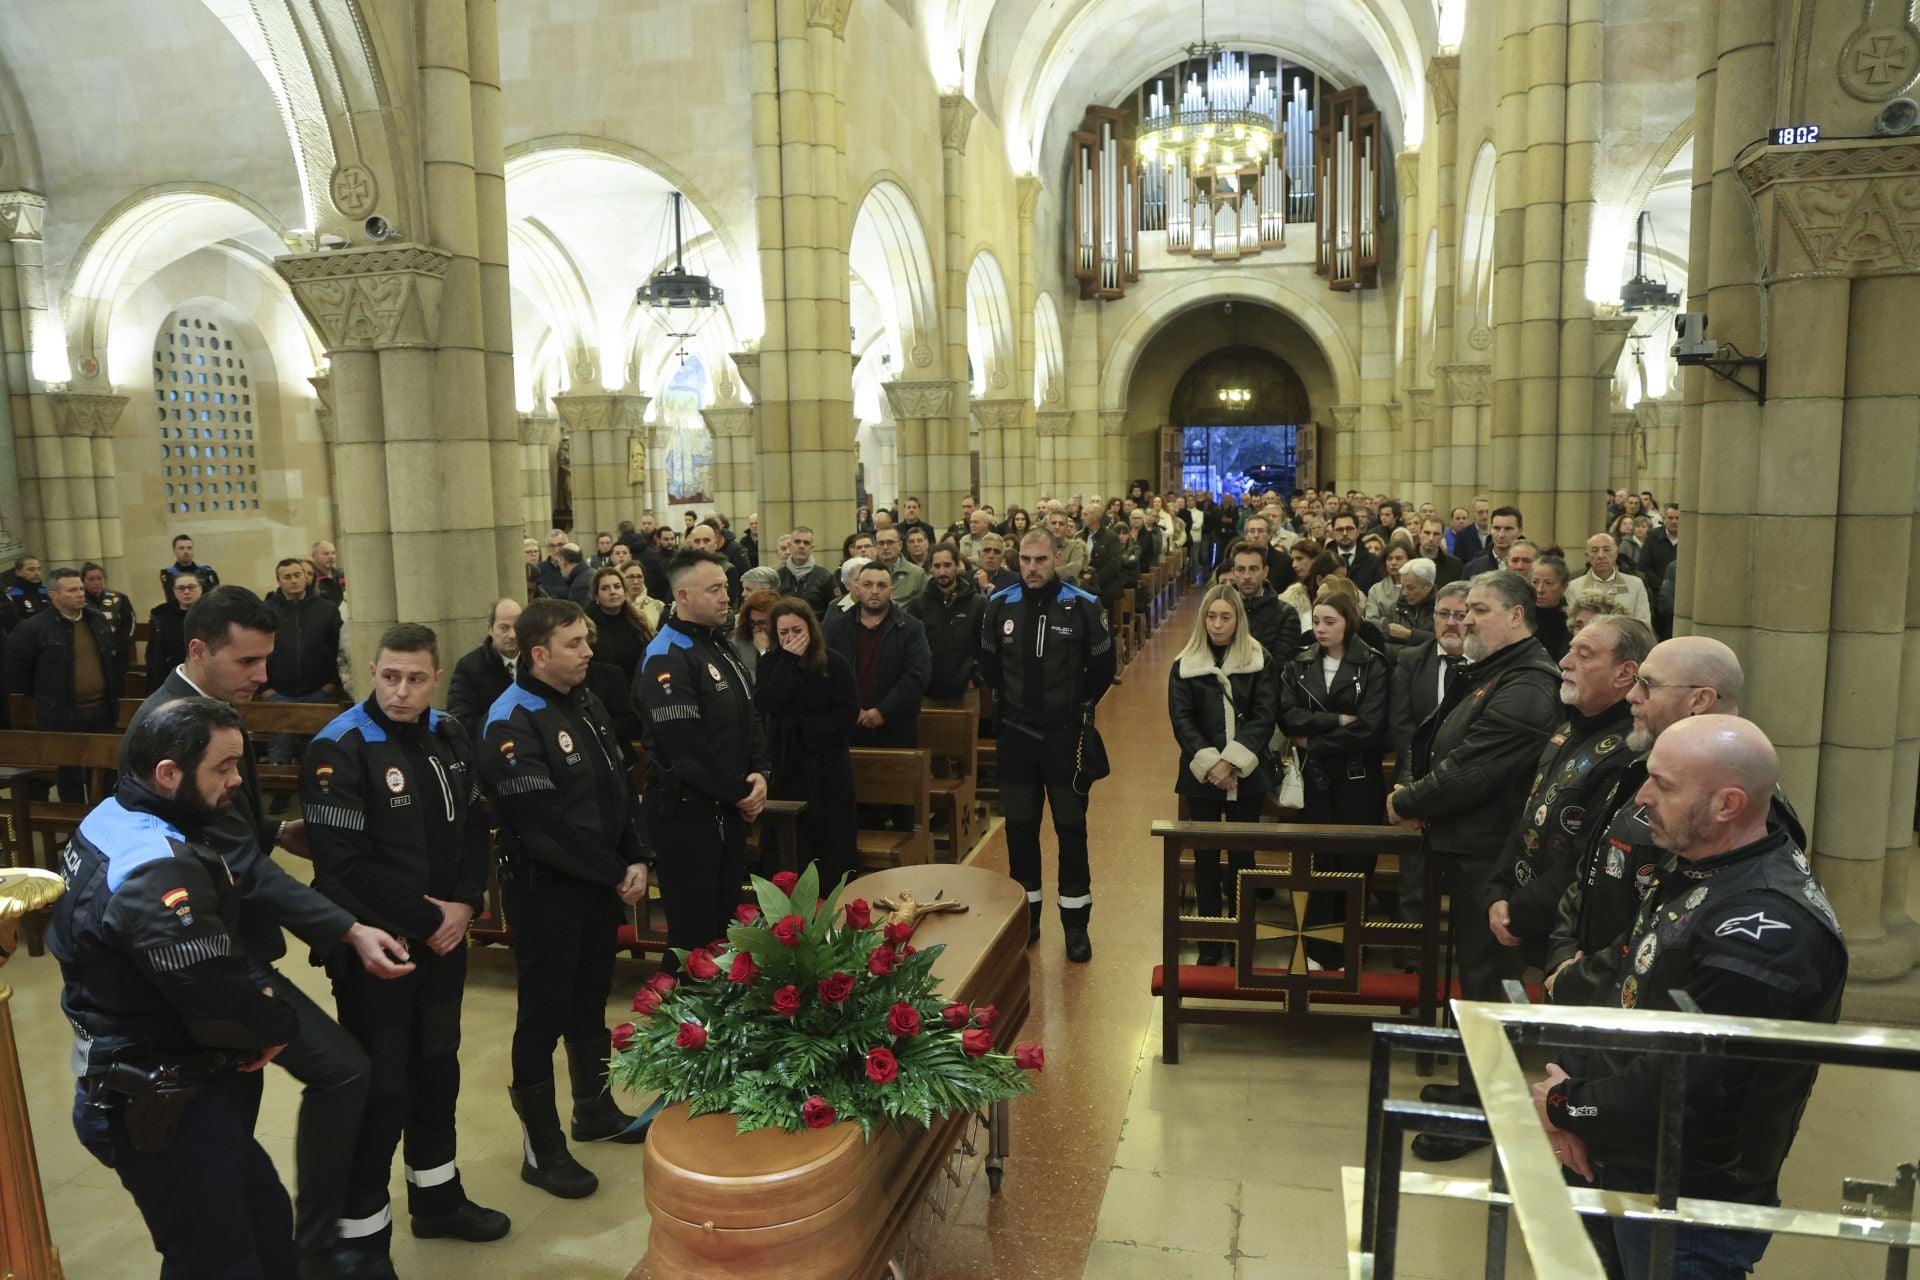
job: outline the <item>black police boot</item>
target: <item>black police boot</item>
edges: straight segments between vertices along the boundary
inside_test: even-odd
[[[1432,1084],[1422,1087],[1420,1098],[1422,1102],[1477,1108],[1481,1105],[1476,1086],[1469,1082],[1457,1084]]]
[[[1027,906],[1029,925],[1029,934],[1027,943],[1030,947],[1038,942],[1041,935],[1041,917],[1040,904],[1029,900]]]
[[[522,1123],[524,1147],[522,1180],[561,1198],[583,1198],[597,1190],[598,1178],[571,1157],[557,1118],[554,1081],[550,1080],[538,1085],[509,1090],[513,1106]]]
[[[1093,951],[1086,927],[1069,927],[1064,929],[1066,954],[1069,961],[1076,963],[1087,963],[1092,957]]]
[[[1416,1135],[1411,1145],[1412,1154],[1418,1159],[1429,1162],[1445,1162],[1464,1157],[1489,1146],[1490,1139],[1482,1137],[1459,1137],[1424,1133]]]
[[[398,1280],[387,1253],[336,1245],[324,1250],[302,1250],[297,1263],[297,1280]]]
[[[431,1215],[412,1215],[411,1230],[416,1239],[448,1238],[477,1243],[493,1242],[509,1233],[511,1222],[504,1213],[479,1206],[470,1200],[464,1200],[449,1212]]]
[[[1202,942],[1198,944],[1197,964],[1201,966],[1218,966],[1224,963],[1224,944],[1217,942]]]
[[[644,1143],[653,1112],[638,1118],[630,1117],[620,1110],[611,1097],[605,1077],[611,1041],[566,1042],[566,1050],[573,1101],[569,1136],[576,1142],[611,1141],[624,1144]]]

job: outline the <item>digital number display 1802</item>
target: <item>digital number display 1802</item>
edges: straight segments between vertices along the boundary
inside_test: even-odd
[[[1815,144],[1820,140],[1821,127],[1816,124],[1802,124],[1776,127],[1771,133],[1771,144],[1777,146]]]

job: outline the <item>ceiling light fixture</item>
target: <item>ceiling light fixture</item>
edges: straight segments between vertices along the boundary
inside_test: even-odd
[[[636,291],[635,301],[667,334],[679,342],[691,338],[724,303],[724,291],[706,275],[688,272],[685,267],[682,219],[682,194],[675,190],[670,196],[673,214],[674,266],[658,271]]]
[[[1170,169],[1183,159],[1189,172],[1227,174],[1259,169],[1273,145],[1273,126],[1277,105],[1277,86],[1263,71],[1255,80],[1250,74],[1246,55],[1227,51],[1206,37],[1205,1],[1202,0],[1200,40],[1186,47],[1186,56],[1177,73],[1182,86],[1178,105],[1168,103],[1157,88],[1148,100],[1146,116],[1136,142],[1142,165],[1155,161]]]

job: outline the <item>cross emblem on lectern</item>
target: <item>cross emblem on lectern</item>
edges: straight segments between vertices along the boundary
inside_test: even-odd
[[[1878,86],[1892,82],[1897,74],[1907,71],[1909,50],[1904,45],[1897,45],[1892,36],[1873,36],[1866,42],[1866,46],[1856,53],[1856,71],[1869,84]]]
[[[1344,944],[1346,930],[1344,920],[1312,925],[1303,924],[1308,910],[1308,891],[1295,890],[1290,892],[1294,923],[1290,925],[1282,922],[1259,921],[1257,929],[1260,938],[1276,940],[1291,938],[1292,944],[1286,968],[1289,973],[1305,973],[1308,968],[1305,946],[1308,939]]]

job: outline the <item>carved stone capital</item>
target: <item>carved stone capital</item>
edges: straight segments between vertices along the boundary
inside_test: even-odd
[[[985,430],[1005,430],[1016,429],[1021,425],[1023,412],[1031,401],[1017,398],[979,399],[972,401],[971,408]]]
[[[894,380],[881,384],[895,421],[947,418],[951,416],[956,397],[964,397],[965,390],[959,382],[950,380]]]
[[[743,351],[730,353],[730,359],[738,373],[741,381],[748,389],[757,402],[761,397],[760,380],[761,369],[760,364],[761,356],[759,351]]]
[[[42,195],[22,190],[0,192],[0,242],[19,240],[41,240],[45,220],[46,200]]]
[[[1125,410],[1102,410],[1099,415],[1099,426],[1100,434],[1111,437],[1124,435],[1131,415]]]
[[[1329,409],[1335,428],[1340,431],[1347,432],[1357,430],[1359,423],[1360,405],[1333,405]]]
[[[337,422],[334,415],[334,400],[330,369],[323,369],[308,380],[316,395],[316,414],[323,437],[330,445],[338,443]]]
[[[972,123],[977,115],[977,107],[963,94],[958,92],[940,95],[940,112],[942,143],[943,148],[964,152],[966,147]]]
[[[420,244],[397,244],[374,249],[328,251],[277,258],[274,265],[290,286],[298,304],[321,335],[328,352],[436,346],[442,280],[451,255],[442,250]]]
[[[633,432],[642,429],[647,408],[651,402],[649,397],[630,393],[603,392],[575,393],[556,394],[552,399],[553,406],[571,432],[614,430]]]
[[[550,449],[559,442],[559,420],[556,415],[531,412],[524,412],[517,415],[517,440],[520,445]]]
[[[1030,221],[1034,217],[1039,199],[1044,190],[1044,185],[1037,176],[1026,175],[1016,178],[1015,182],[1018,205],[1018,216],[1023,221]]]
[[[1407,419],[1406,407],[1402,402],[1394,401],[1386,406],[1391,430],[1396,433],[1403,431],[1406,427]]]
[[[1418,195],[1420,160],[1420,152],[1418,147],[1410,147],[1399,152],[1395,158],[1395,169],[1400,198],[1404,200],[1415,199]]]
[[[1438,371],[1446,379],[1449,403],[1457,405],[1478,405],[1490,403],[1490,387],[1491,365],[1480,363],[1456,363],[1439,366]]]
[[[1853,278],[1920,273],[1920,165],[1920,142],[1890,140],[1796,149],[1764,149],[1739,167],[1739,176],[1753,194],[1760,213],[1769,277],[1773,280],[1840,276]]]
[[[1436,115],[1452,114],[1457,111],[1460,61],[1458,54],[1438,54],[1429,60],[1427,68],[1427,81]]]
[[[73,392],[51,392],[49,396],[56,429],[60,435],[71,437],[102,438],[110,437],[129,402],[129,397],[121,395]]]
[[[670,423],[646,423],[646,443],[648,448],[659,451],[667,450],[672,443],[673,429]]]
[[[1633,315],[1611,314],[1596,317],[1594,321],[1593,346],[1593,372],[1595,377],[1612,378],[1627,341],[1631,336],[1638,317]]]
[[[1036,414],[1036,435],[1040,437],[1063,437],[1070,434],[1072,413],[1067,410],[1038,410]]]
[[[1639,402],[1632,410],[1632,416],[1638,429],[1649,430],[1665,427],[1679,428],[1684,412],[1684,402],[1678,400],[1646,399]]]
[[[1414,421],[1431,420],[1433,413],[1433,391],[1429,388],[1417,388],[1408,390],[1407,395],[1409,411]]]
[[[711,434],[717,438],[747,437],[753,435],[754,409],[753,405],[716,405],[702,411],[702,416]]]
[[[843,38],[853,0],[806,0],[807,26],[828,28],[838,38]]]

